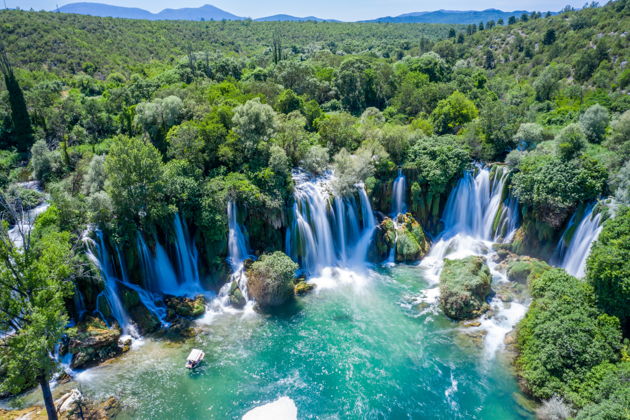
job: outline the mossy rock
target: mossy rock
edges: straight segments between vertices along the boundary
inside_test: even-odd
[[[95,318],[87,318],[85,321],[77,325],[69,335],[69,341],[67,345],[67,351],[73,355],[70,365],[73,369],[84,368],[98,364],[104,361],[118,356],[123,353],[123,349],[119,344],[119,340],[121,336],[121,331],[117,328],[108,328],[104,322]]]
[[[236,281],[232,281],[230,288],[229,295],[229,301],[232,306],[236,308],[241,309],[246,305],[246,300],[243,294]]]
[[[507,271],[507,276],[510,281],[517,282],[521,284],[527,284],[533,280],[533,279],[538,277],[551,268],[546,262],[530,257],[522,256],[508,264]]]
[[[141,334],[146,334],[150,333],[155,332],[160,329],[162,324],[158,318],[142,304],[140,304],[132,308],[129,312],[128,312],[131,318],[137,326]]]
[[[398,228],[395,233],[397,234],[396,249],[396,262],[412,262],[417,261],[426,255],[429,250],[429,243],[423,230],[421,225],[416,221],[410,213],[398,216]]]
[[[294,293],[299,296],[307,294],[315,288],[315,284],[306,282],[307,281],[301,281],[297,283],[296,284],[294,288]]]
[[[170,296],[165,299],[165,303],[169,311],[170,316],[177,316],[189,318],[196,318],[202,316],[205,312],[206,298],[202,295],[197,295],[194,299],[183,297]]]
[[[111,325],[115,320],[112,314],[111,308],[107,299],[103,294],[102,294],[97,297],[96,302],[96,311],[100,314],[106,319],[103,320]]]
[[[447,316],[455,320],[472,319],[478,317],[489,309],[486,299],[491,292],[491,274],[483,257],[473,256],[459,260],[445,260],[444,267],[440,276],[440,307]]]

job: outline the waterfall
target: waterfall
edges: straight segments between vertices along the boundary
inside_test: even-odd
[[[182,223],[180,216],[177,213],[174,217],[174,225],[176,236],[176,250],[179,275],[181,284],[180,289],[188,293],[197,291],[201,291],[199,271],[198,270],[198,253],[194,244],[191,240],[186,225]]]
[[[421,263],[421,267],[426,268],[427,277],[436,283],[439,281],[439,275],[445,258],[457,259],[475,255],[487,255],[491,250],[492,242],[506,242],[511,240],[518,226],[519,220],[518,202],[510,195],[503,200],[504,191],[508,173],[507,169],[500,167],[493,172],[487,166],[480,169],[475,177],[471,171],[467,171],[450,193],[442,218],[444,228],[431,250]]]
[[[229,262],[233,268],[238,267],[248,257],[248,248],[246,239],[242,228],[237,219],[237,209],[235,201],[230,201],[227,208],[229,233],[228,236],[228,242]]]
[[[458,234],[464,234],[477,239],[492,241],[507,240],[513,236],[518,223],[518,202],[510,195],[506,200],[502,201],[503,192],[508,174],[506,168],[499,168],[493,175],[488,167],[479,169],[478,173],[474,178],[472,172],[467,171],[457,184],[449,196],[443,216],[444,230],[443,236],[450,236]]]
[[[559,262],[559,266],[563,268],[570,274],[582,279],[585,275],[586,262],[591,250],[592,245],[597,239],[602,229],[601,213],[595,213],[595,202],[587,207],[581,220],[577,226],[576,214],[572,216],[556,250],[555,260]],[[568,235],[575,228],[568,245],[566,241]]]
[[[131,321],[123,306],[118,294],[118,290],[117,279],[114,275],[112,261],[104,241],[103,235],[101,231],[96,231],[97,242],[92,240],[88,235],[84,235],[84,240],[86,244],[88,258],[99,268],[103,279],[105,288],[97,298],[97,302],[100,297],[105,298],[111,311],[112,317],[115,319],[125,335],[130,335],[134,337],[139,337],[137,330]],[[107,322],[106,317],[100,314],[104,321]],[[97,252],[95,256],[93,249]]]
[[[155,251],[155,257],[151,252],[142,234],[138,231],[137,240],[138,253],[142,268],[145,286],[149,290],[156,293],[176,295],[180,294],[179,286],[176,273],[163,246],[156,240]]]
[[[363,184],[356,184],[357,201],[355,196],[343,196],[335,195],[331,186],[335,176],[330,172],[320,177],[314,178],[302,172],[294,172],[295,187],[293,213],[293,223],[287,234],[287,253],[300,263],[303,270],[312,275],[319,273],[323,268],[352,265],[356,267],[365,263],[367,252],[377,224],[371,205]]]
[[[405,199],[406,195],[406,179],[404,175],[399,168],[398,175],[393,184],[392,191],[392,202],[391,217],[394,219],[400,214],[407,212]]]

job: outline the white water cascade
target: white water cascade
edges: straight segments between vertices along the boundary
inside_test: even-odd
[[[356,185],[358,201],[355,196],[335,196],[332,186],[333,176],[331,172],[315,179],[302,172],[295,172],[294,176],[295,184],[295,203],[293,209],[293,223],[287,231],[286,251],[294,260],[298,261],[305,272],[314,276],[326,267],[359,267],[365,264],[368,250],[377,224],[365,187],[361,184]]]
[[[395,239],[387,260],[386,265],[390,266],[395,264],[396,250],[398,239],[398,216],[407,212],[406,199],[406,179],[400,168],[397,177],[394,181],[392,188],[392,205],[391,216],[395,230]]]
[[[136,338],[140,336],[125,310],[119,297],[118,290],[117,279],[114,274],[112,260],[103,239],[103,235],[101,231],[96,231],[97,241],[92,240],[87,233],[83,236],[86,244],[88,258],[99,268],[103,279],[105,288],[97,298],[97,302],[101,297],[106,299],[111,312],[112,317],[115,319],[125,335],[130,335]],[[107,322],[106,316],[100,314],[102,319]]]
[[[239,312],[239,310],[231,306],[230,301],[230,293],[232,289],[232,284],[236,283],[246,302],[243,314],[251,314],[253,311],[254,302],[250,300],[247,291],[247,278],[244,263],[246,259],[250,257],[248,244],[244,229],[238,222],[237,204],[233,201],[230,201],[227,206],[228,224],[228,262],[232,272],[228,281],[221,287],[216,298],[212,300],[208,306],[208,310],[203,318],[199,322],[203,324],[211,324],[217,315],[228,312]]]
[[[439,278],[445,259],[460,259],[476,255],[485,257],[495,282],[507,282],[505,276],[496,270],[491,257],[494,252],[492,248],[493,243],[510,241],[519,223],[518,204],[515,199],[509,196],[502,200],[508,172],[505,168],[497,168],[494,172],[487,168],[479,168],[476,176],[467,171],[450,194],[443,215],[444,230],[434,244],[429,253],[422,261],[420,266],[425,272],[425,277],[436,286],[425,292],[425,301],[436,304],[439,297]],[[485,355],[491,359],[502,344],[505,336],[526,313],[526,304],[519,302],[512,302],[506,305],[496,297],[489,303],[493,308],[494,313],[491,317],[485,316],[480,320],[481,324],[479,328],[486,331],[485,342]]]
[[[587,207],[581,220],[577,226],[576,214],[573,215],[559,243],[554,256],[554,260],[559,262],[559,266],[575,277],[582,278],[585,276],[586,263],[593,243],[597,240],[602,229],[602,216],[600,212],[595,213],[595,202]],[[567,237],[572,230],[573,232],[570,241],[566,242]]]
[[[171,260],[165,247],[156,239],[155,244],[155,253],[151,252],[142,234],[138,233],[137,238],[137,246],[144,277],[145,288],[154,293],[178,296],[191,296],[203,292],[198,269],[198,253],[196,247],[189,237],[188,230],[177,213],[172,221],[175,234],[175,265]]]
[[[403,214],[407,212],[406,199],[406,192],[407,186],[405,177],[401,170],[399,170],[398,175],[393,184],[392,189],[392,203],[391,216],[394,220],[399,214]]]

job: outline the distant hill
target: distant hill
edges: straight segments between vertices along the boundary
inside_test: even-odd
[[[314,16],[302,17],[297,17],[285,14],[272,15],[272,16],[258,18],[254,21],[266,22],[264,21],[292,21],[301,22],[306,21],[329,22],[339,22],[338,20],[326,19],[322,19]]]
[[[530,14],[530,12],[521,10],[509,12],[505,12],[497,9],[489,9],[481,11],[464,11],[442,10],[427,12],[421,12],[409,13],[393,17],[389,16],[365,21],[363,22],[379,22],[402,23],[434,23],[457,24],[467,24],[485,22],[492,20],[497,20],[501,17],[505,22],[511,16],[515,16],[519,17],[525,13]]]
[[[80,2],[82,3],[72,3],[59,7],[56,11],[63,13],[79,14],[103,17],[111,17],[133,19],[160,20],[242,20],[246,18],[237,16],[211,5],[206,5],[196,8],[165,9],[157,13],[152,13],[143,9],[114,6],[98,3]]]

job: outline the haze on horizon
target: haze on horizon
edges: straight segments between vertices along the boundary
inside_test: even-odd
[[[386,16],[395,16],[406,13],[443,9],[452,10],[482,10],[492,8],[508,11],[518,10],[541,11],[559,11],[567,5],[579,8],[585,4],[583,0],[480,0],[473,3],[463,0],[444,0],[438,4],[425,0],[341,0],[321,0],[317,2],[308,1],[270,0],[263,2],[251,0],[101,0],[4,0],[6,7],[39,10],[53,10],[65,4],[83,1],[108,4],[117,6],[141,8],[155,13],[167,8],[199,7],[205,4],[211,4],[235,15],[256,18],[278,14],[287,14],[295,16],[316,16],[321,18],[351,21],[370,19]],[[601,0],[600,4],[607,3]]]

